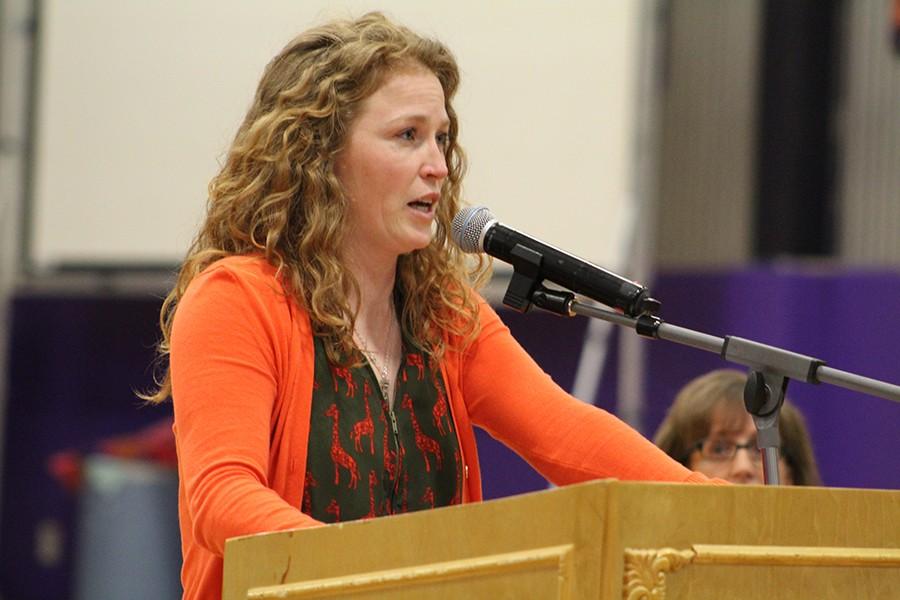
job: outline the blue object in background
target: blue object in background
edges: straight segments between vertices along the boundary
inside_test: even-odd
[[[84,461],[84,472],[78,510],[75,567],[75,600],[117,599],[144,600],[175,599],[181,596],[180,574],[181,562],[180,537],[177,518],[177,472],[173,469],[148,463],[92,454]]]

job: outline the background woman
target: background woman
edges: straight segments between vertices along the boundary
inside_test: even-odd
[[[710,476],[741,484],[760,484],[764,483],[762,464],[756,444],[756,430],[751,417],[744,407],[743,394],[746,374],[735,370],[723,369],[713,371],[692,380],[680,390],[655,436],[655,442],[664,451],[687,467]],[[782,483],[797,485],[822,485],[804,418],[791,403],[785,400],[780,413],[779,428],[781,439],[780,478]]]

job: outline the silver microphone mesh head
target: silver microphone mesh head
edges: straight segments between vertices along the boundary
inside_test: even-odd
[[[479,206],[464,208],[457,213],[451,225],[451,236],[454,241],[464,252],[471,253],[483,252],[483,235],[489,225],[497,220],[487,207]]]

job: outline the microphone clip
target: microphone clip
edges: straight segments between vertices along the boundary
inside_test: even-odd
[[[544,257],[541,253],[516,243],[511,252],[514,272],[503,299],[503,303],[517,311],[524,313],[529,311],[533,305],[561,316],[570,317],[575,316],[572,306],[576,296],[570,291],[550,289],[542,285],[541,268]]]
[[[534,250],[517,243],[510,252],[512,258],[509,262],[513,265],[514,272],[504,296],[502,303],[519,312],[524,313],[530,309],[534,292],[542,282],[541,269],[544,255]]]

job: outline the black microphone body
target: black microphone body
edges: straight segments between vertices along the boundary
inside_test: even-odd
[[[659,310],[659,302],[649,296],[649,291],[644,287],[584,260],[546,244],[496,221],[487,209],[480,207],[461,211],[454,221],[454,238],[464,251],[483,251],[498,259],[517,266],[521,255],[521,248],[526,248],[529,254],[540,255],[541,259],[538,269],[539,278],[548,280],[572,291],[611,307],[620,309],[627,315],[632,317]],[[466,228],[479,230],[465,232]],[[471,242],[477,238],[474,249]]]

